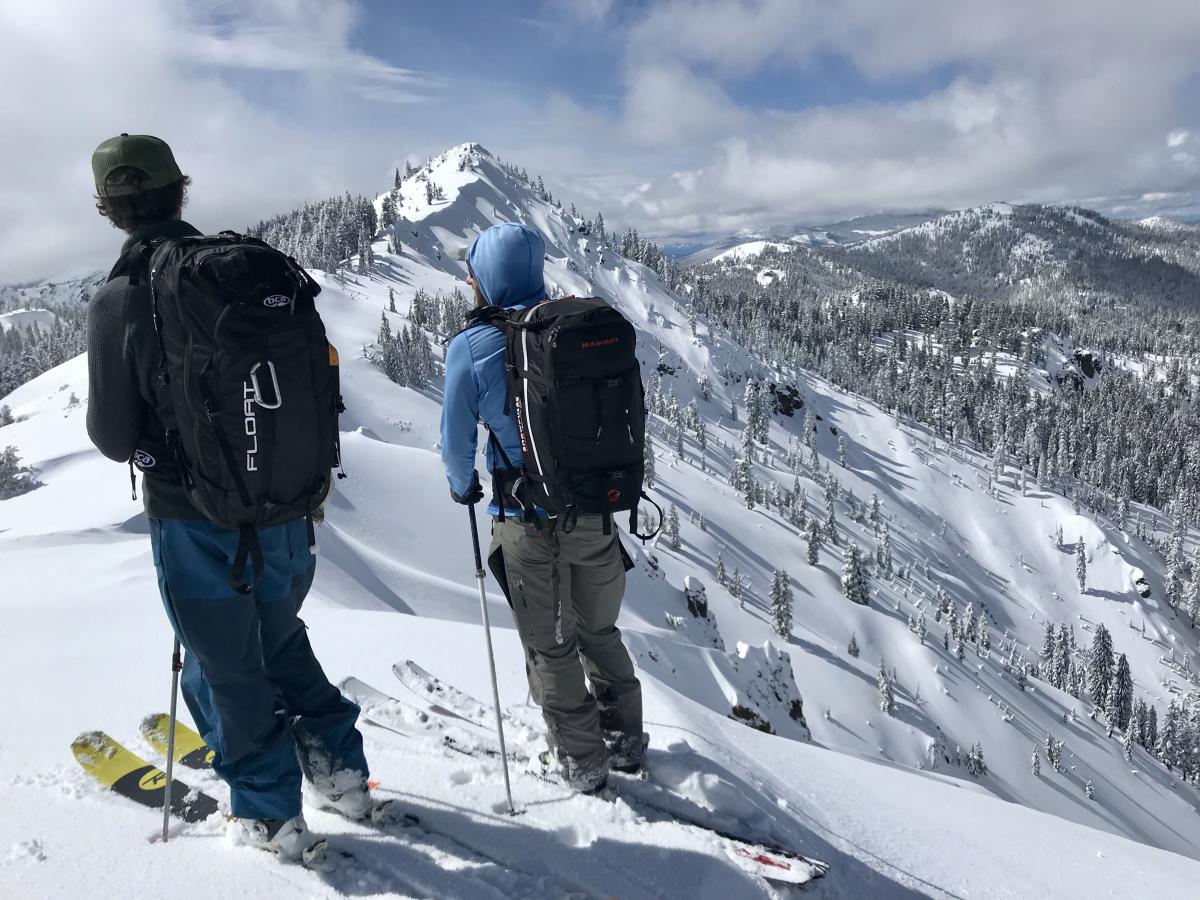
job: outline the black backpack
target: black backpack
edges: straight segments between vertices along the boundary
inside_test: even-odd
[[[610,532],[612,513],[629,511],[631,533],[645,540],[653,536],[637,534],[637,509],[642,498],[656,506],[644,493],[645,405],[640,365],[635,353],[636,335],[633,325],[603,299],[566,297],[511,311],[491,307],[480,311],[479,318],[505,331],[508,409],[515,415],[523,454],[523,467],[516,470],[493,434],[488,437],[505,470],[493,473],[501,516],[507,499],[520,505],[529,521],[535,521],[534,505],[556,516],[565,532],[572,529],[578,514],[603,514],[605,534]]]
[[[148,269],[154,323],[161,352],[157,412],[166,430],[166,439],[193,505],[216,525],[241,531],[230,584],[241,593],[249,593],[262,577],[263,561],[256,530],[308,516],[312,540],[312,516],[329,493],[332,470],[340,465],[338,414],[342,411],[337,352],[328,340],[314,301],[321,287],[292,259],[258,239],[223,231],[220,235],[164,240],[139,249]],[[248,557],[253,563],[254,582],[247,583],[245,569]]]

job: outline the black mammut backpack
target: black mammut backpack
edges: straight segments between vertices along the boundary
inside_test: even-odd
[[[516,471],[493,434],[489,438],[508,471],[494,474],[501,513],[505,505],[499,498],[515,499],[531,519],[535,505],[557,516],[564,530],[570,532],[578,514],[603,514],[605,533],[609,532],[613,512],[629,511],[631,533],[648,540],[637,532],[637,509],[644,495],[645,404],[640,365],[635,353],[636,335],[633,325],[603,299],[565,297],[510,312],[493,308],[479,316],[505,331],[508,404],[517,421],[524,466]]]
[[[336,349],[329,343],[314,301],[321,287],[291,258],[255,238],[224,231],[218,235],[165,240],[140,248],[148,269],[153,316],[161,353],[157,410],[192,503],[214,524],[241,531],[231,582],[240,593],[249,593],[262,576],[263,562],[256,530],[307,516],[310,520],[330,490],[331,470],[340,465],[338,415],[342,410]],[[253,562],[254,584],[245,579],[247,557]]]

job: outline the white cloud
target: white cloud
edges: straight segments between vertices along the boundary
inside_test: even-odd
[[[553,15],[566,14],[584,22],[593,23],[599,22],[609,17],[614,5],[614,0],[570,0],[565,4],[546,1],[545,8],[546,14]]]
[[[716,134],[723,134],[738,126],[742,118],[739,111],[718,86],[707,80],[695,76],[684,66],[651,64],[637,67],[630,73],[624,107],[624,126],[626,134],[636,142],[663,145],[680,145]]]
[[[1123,2],[1014,0],[1010,3],[866,0],[674,0],[656,5],[630,30],[624,133],[635,138],[664,140],[673,127],[714,141],[659,175],[654,190],[630,199],[628,214],[644,232],[668,236],[683,230],[717,231],[834,217],[879,209],[968,205],[997,199],[1067,201],[1089,196],[1135,196],[1158,190],[1174,196],[1200,192],[1194,154],[1182,150],[1196,107],[1187,108],[1184,87],[1200,73],[1200,4],[1173,4],[1152,14]],[[832,56],[841,57],[869,79],[881,82],[958,73],[949,84],[903,100],[848,103],[789,112],[730,103],[724,86],[774,79],[772,95],[785,94],[789,81],[803,95],[806,77],[823,77],[816,67]],[[684,182],[673,175],[680,170],[696,173]],[[712,130],[701,126],[710,115],[718,122]]]
[[[362,190],[384,183],[389,167],[404,151],[376,121],[362,127],[341,110],[365,97],[392,102],[417,99],[439,90],[440,80],[391,66],[349,46],[355,11],[349,4],[308,0],[281,0],[252,4],[182,0],[123,0],[118,17],[111,6],[84,0],[5,0],[0,6],[0,112],[6,134],[21,139],[0,141],[0,283],[38,277],[70,265],[110,263],[122,238],[93,210],[90,153],[103,140],[121,131],[155,133],[172,144],[182,168],[194,179],[188,215],[203,229],[240,228],[276,211],[348,188]]]

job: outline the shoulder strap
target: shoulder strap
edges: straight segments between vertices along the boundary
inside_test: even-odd
[[[486,305],[481,307],[476,307],[467,314],[465,326],[447,340],[452,340],[459,335],[480,325],[493,325],[503,331],[509,320],[508,310],[494,305]]]

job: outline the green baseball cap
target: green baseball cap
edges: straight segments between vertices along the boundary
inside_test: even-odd
[[[151,135],[132,135],[124,133],[101,143],[93,153],[91,162],[98,196],[106,197],[127,195],[169,186],[184,177],[178,166],[171,150],[165,141]],[[139,186],[123,185],[106,188],[105,183],[109,175],[115,170],[123,167],[131,167],[144,172],[147,177]]]

